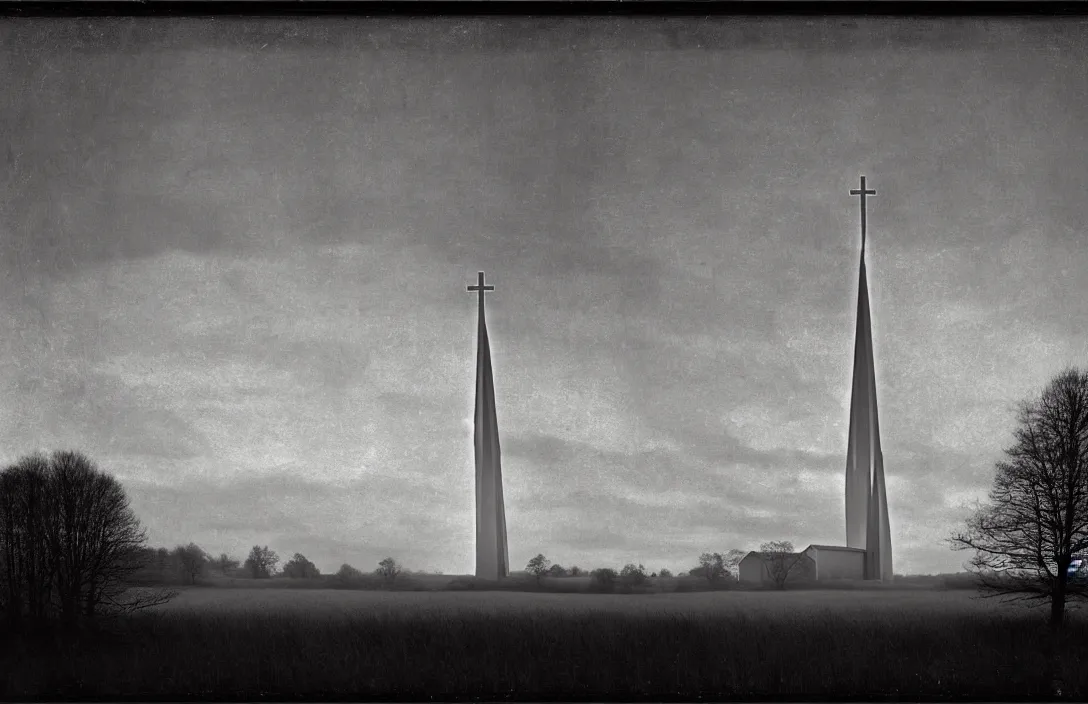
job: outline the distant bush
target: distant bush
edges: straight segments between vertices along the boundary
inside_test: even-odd
[[[605,592],[610,592],[614,591],[618,575],[614,569],[610,568],[600,568],[592,571],[591,576],[594,591]]]
[[[192,542],[187,545],[178,545],[173,551],[173,560],[185,583],[191,585],[196,584],[197,578],[203,576],[208,565],[211,561],[210,556],[199,546]]]
[[[295,553],[291,560],[284,564],[282,571],[285,577],[296,579],[314,579],[320,577],[320,572],[316,566],[303,555],[299,553]]]
[[[240,561],[229,557],[226,553],[222,553],[211,561],[211,565],[218,571],[221,576],[226,577],[231,576],[240,566]]]
[[[181,572],[181,568],[177,561],[176,553],[163,547],[158,548],[144,547],[138,550],[138,563],[142,566],[128,579],[131,583],[139,585],[179,585],[184,583],[184,578]]]
[[[540,585],[544,576],[548,574],[551,566],[550,561],[542,554],[538,554],[529,561],[525,570],[534,577],[538,585]]]
[[[245,569],[249,572],[253,579],[267,579],[274,575],[276,566],[279,561],[278,555],[267,546],[263,546],[254,545],[244,563]]]
[[[622,569],[619,576],[625,585],[629,587],[639,587],[644,585],[647,581],[647,577],[644,566],[641,564],[636,565],[632,563],[628,563]]]
[[[387,557],[380,561],[375,573],[381,578],[384,585],[388,588],[393,588],[398,581],[398,577],[403,573],[407,575],[407,571],[403,570],[402,566],[392,557]]]
[[[373,574],[366,574],[354,567],[345,563],[340,568],[334,577],[334,586],[338,588],[349,589],[368,589],[372,590],[379,589],[383,586],[384,581],[379,575]]]

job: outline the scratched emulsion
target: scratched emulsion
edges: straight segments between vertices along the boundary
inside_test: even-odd
[[[867,263],[883,453],[897,573],[955,572],[964,560],[941,541],[962,522],[961,503],[983,495],[1012,428],[1014,405],[1088,349],[1088,270],[1087,50],[1083,20],[425,18],[293,21],[252,19],[3,20],[0,24],[0,445],[5,463],[36,449],[79,448],[121,479],[154,547],[189,543],[242,558],[253,544],[305,555],[326,573],[346,562],[367,570],[388,555],[410,568],[472,573],[475,559],[474,416],[478,310],[464,290],[481,269],[499,289],[487,306],[511,570],[540,553],[564,565],[691,569],[702,551],[750,550],[769,539],[840,546],[859,252],[858,203],[849,193],[862,173],[880,195],[868,201]]]

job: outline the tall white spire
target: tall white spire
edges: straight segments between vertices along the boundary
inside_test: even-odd
[[[468,287],[469,291],[479,291],[478,354],[475,399],[475,431],[474,435],[476,478],[476,577],[495,580],[509,575],[509,564],[496,407],[493,375],[484,312],[484,292],[494,290],[494,286],[485,286],[483,272],[479,272],[477,285]]]
[[[866,227],[865,196],[876,194],[875,190],[867,190],[862,176],[860,189],[851,190],[851,195],[861,196],[862,247],[860,270],[855,345],[845,487],[847,546],[866,549],[865,579],[891,580],[893,575],[890,530],[879,428],[870,311],[865,263],[865,245]]]

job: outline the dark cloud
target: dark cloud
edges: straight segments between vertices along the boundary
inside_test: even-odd
[[[20,436],[38,437],[40,443],[88,448],[95,453],[118,454],[154,461],[158,459],[182,460],[199,458],[207,454],[210,446],[206,437],[191,421],[167,407],[168,394],[157,390],[132,388],[115,375],[55,370],[44,376],[29,368],[15,381],[19,394],[8,398],[16,410],[13,429]]]

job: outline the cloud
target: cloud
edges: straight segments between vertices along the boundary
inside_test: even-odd
[[[749,449],[749,457],[759,456],[768,464],[755,471],[738,466],[735,458],[728,469],[718,469],[688,452],[670,447],[628,453],[614,452],[549,436],[531,434],[508,437],[504,445],[508,486],[517,487],[507,504],[545,520],[546,515],[585,529],[588,537],[600,530],[620,531],[630,537],[632,545],[641,542],[663,556],[689,542],[688,538],[672,534],[669,539],[681,541],[670,549],[660,539],[659,526],[670,523],[696,530],[707,528],[717,531],[724,541],[730,536],[750,541],[760,537],[754,532],[784,519],[799,523],[813,514],[813,503],[825,500],[829,474],[780,462],[773,465],[775,453],[757,453]],[[566,533],[563,540],[584,550],[593,543],[576,539],[574,533]],[[817,515],[834,515],[830,511],[817,511]]]
[[[956,503],[983,490],[1012,426],[1011,406],[1083,354],[1085,255],[1078,229],[1087,214],[1079,155],[1088,131],[1077,107],[1076,67],[1085,59],[1072,31],[998,21],[939,30],[919,22],[650,22],[620,33],[614,21],[505,19],[493,22],[360,20],[359,24],[254,20],[223,31],[202,22],[32,22],[0,28],[11,107],[0,111],[7,211],[0,233],[0,386],[8,400],[0,425],[13,451],[66,445],[88,450],[125,479],[156,540],[245,549],[257,539],[307,553],[324,567],[393,554],[408,563],[461,570],[472,564],[472,446],[475,304],[464,288],[481,268],[498,287],[488,304],[514,561],[555,545],[553,558],[591,565],[630,560],[683,566],[702,550],[744,547],[772,538],[839,543],[857,265],[856,205],[845,192],[861,171],[873,179],[868,258],[881,418],[898,569],[959,562],[931,548],[959,519]]]
[[[757,450],[723,434],[715,463],[678,446],[621,454],[543,434],[507,435],[503,447],[509,512],[518,516],[511,534],[536,535],[540,544],[581,563],[635,560],[677,568],[677,556],[736,547],[748,550],[769,539],[788,539],[798,544],[843,544],[842,501],[844,454],[826,455],[787,450]],[[983,493],[993,466],[983,456],[934,448],[919,441],[885,453],[889,501],[895,534],[893,544],[899,570],[921,570],[933,553],[930,546],[942,543],[966,515],[962,503],[949,497],[973,498]]]
[[[282,466],[262,473],[224,478],[189,479],[169,485],[137,480],[125,481],[137,515],[155,517],[145,521],[152,545],[192,540],[213,553],[225,551],[241,559],[253,544],[268,545],[284,558],[301,551],[324,571],[335,571],[344,561],[365,570],[390,554],[416,568],[443,564],[446,549],[465,552],[459,545],[472,537],[472,520],[455,520],[434,511],[434,505],[450,504],[447,488],[425,476],[371,472],[335,483],[306,477],[306,467]]]
[[[90,373],[55,368],[42,375],[28,368],[12,380],[8,401],[16,411],[10,416],[9,433],[16,438],[35,437],[36,447],[24,446],[24,452],[39,448],[87,448],[93,453],[115,454],[152,459],[185,460],[198,458],[208,453],[210,448],[207,437],[185,417],[163,406],[168,395],[156,389],[133,389],[115,375]]]

